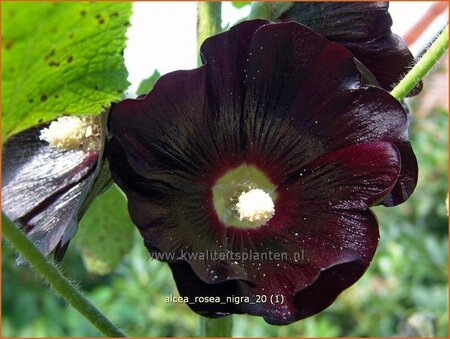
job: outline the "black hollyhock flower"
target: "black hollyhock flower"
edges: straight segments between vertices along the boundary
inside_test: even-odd
[[[90,200],[89,195],[95,178],[97,178],[96,171],[101,147],[100,134],[100,126],[97,118],[91,117],[62,117],[55,121],[39,125],[26,130],[8,139],[3,147],[2,172],[2,211],[10,220],[19,225],[40,251],[46,256],[55,249],[55,258],[59,260],[63,256],[71,238],[75,235],[79,217],[85,209],[84,203]]]
[[[108,124],[110,135],[106,151],[114,179],[127,195],[131,217],[139,229],[152,256],[169,263],[181,295],[189,298],[189,307],[204,316],[217,317],[232,313],[245,313],[262,316],[270,324],[286,324],[319,312],[331,304],[338,294],[358,280],[370,264],[378,242],[378,224],[369,207],[381,203],[389,205],[403,202],[411,193],[416,182],[417,165],[407,137],[407,115],[401,104],[381,88],[361,85],[353,54],[343,46],[331,42],[304,26],[293,22],[276,24],[260,20],[243,23],[205,41],[201,49],[204,65],[194,70],[173,72],[162,77],[147,96],[112,105]]]
[[[291,8],[280,16],[280,20],[285,21],[293,20],[309,27],[329,40],[343,45],[348,48],[361,63],[370,70],[383,88],[391,90],[412,67],[415,60],[403,39],[397,35],[391,32],[392,20],[388,11],[389,2],[364,1],[366,2],[295,2]],[[423,86],[421,81],[408,95],[417,95]]]

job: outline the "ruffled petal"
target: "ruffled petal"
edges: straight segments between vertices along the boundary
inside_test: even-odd
[[[414,63],[414,58],[403,39],[391,32],[392,20],[388,11],[388,2],[322,2],[318,3],[306,2],[297,2],[280,17],[281,21],[293,20],[309,27],[331,41],[337,42],[348,48],[374,75],[383,88],[390,91],[408,71]],[[409,95],[417,95],[423,86],[420,82]]]
[[[282,211],[288,213],[290,209],[307,213],[314,210],[314,206],[323,206],[332,209],[365,209],[383,200],[396,183],[399,175],[401,163],[400,155],[396,147],[389,143],[367,143],[347,147],[324,155],[315,160],[310,164],[290,174],[284,183],[279,186],[278,190],[280,197],[279,206]]]
[[[412,194],[417,180],[417,165],[412,149],[407,147],[408,116],[402,105],[384,91],[374,87],[360,87],[359,74],[353,62],[353,56],[348,50],[337,44],[329,42],[306,27],[293,23],[277,24],[261,27],[255,34],[250,45],[248,75],[246,82],[247,90],[244,111],[247,140],[247,160],[259,164],[274,176],[283,177],[286,170],[300,167],[319,156],[346,146],[365,142],[388,141],[396,144],[405,160],[399,180],[392,194],[384,203],[390,206],[402,203]],[[264,154],[264,161],[260,160],[260,154]],[[289,166],[279,165],[289,163]]]
[[[160,78],[155,85],[153,91],[146,96],[138,99],[128,99],[112,106],[110,111],[109,128],[123,147],[127,149],[128,158],[134,169],[144,176],[149,168],[158,168],[162,170],[175,164],[187,170],[192,167],[189,154],[184,153],[185,145],[190,143],[192,138],[202,121],[205,108],[205,68],[200,68],[192,71],[180,71],[171,73]]]
[[[183,170],[202,174],[204,181],[215,179],[219,174],[243,161],[261,162],[259,154],[265,154],[273,163],[288,162],[295,168],[327,152],[356,143],[379,141],[390,141],[399,146],[407,140],[408,119],[403,107],[386,93],[375,88],[358,88],[359,75],[353,63],[351,53],[339,45],[330,43],[304,26],[291,23],[275,25],[268,25],[258,21],[239,25],[232,31],[219,35],[221,43],[213,43],[211,38],[203,49],[206,65],[197,70],[173,73],[162,78],[147,98],[136,100],[127,100],[113,107],[111,123],[112,129],[119,140],[128,151],[129,162],[143,176],[149,167],[169,168],[173,169],[175,164]],[[240,50],[233,55],[238,66],[230,73],[228,87],[241,87],[240,92],[246,92],[244,109],[239,108],[239,96],[228,96],[223,86],[228,71],[220,72],[215,63],[218,48],[234,43],[244,48],[244,39],[248,44],[249,65],[247,70],[240,68],[246,65],[245,54]],[[399,185],[404,182],[414,183],[416,170],[403,171]],[[413,185],[409,184],[396,199],[396,204],[401,203],[412,193]],[[279,173],[279,168],[269,168],[272,164],[263,164],[269,173]],[[224,91],[228,101],[215,100],[220,91]],[[259,26],[252,39],[242,37],[243,32],[250,34]],[[405,150],[405,157],[414,158],[413,153]],[[205,85],[210,76],[217,82]],[[314,46],[304,50],[303,45]]]
[[[149,166],[163,168],[167,165],[172,168],[174,164],[186,171],[202,171],[216,160],[220,160],[222,153],[241,153],[241,136],[238,130],[241,123],[241,102],[244,97],[243,81],[246,72],[248,46],[253,33],[260,27],[269,23],[262,20],[256,20],[233,27],[227,32],[206,40],[202,46],[201,51],[205,65],[197,70],[172,72],[160,78],[147,96],[134,100],[125,100],[111,108],[110,128],[117,139],[128,151],[128,158],[135,170],[144,175]],[[215,130],[211,133],[205,134],[205,130]],[[192,159],[199,161],[194,165]]]
[[[399,151],[402,162],[399,178],[396,184],[383,201],[382,204],[389,207],[398,205],[406,201],[412,194],[418,182],[418,165],[416,157],[409,141],[399,140],[401,141],[395,141],[395,145]]]
[[[245,82],[247,89],[246,99],[244,109],[244,119],[251,141],[273,129],[270,123],[275,120],[292,124],[291,120],[301,120],[299,124],[304,124],[313,114],[316,119],[320,114],[325,118],[329,118],[322,112],[322,108],[326,103],[334,102],[336,97],[341,96],[359,85],[359,74],[353,62],[353,56],[348,50],[337,44],[331,43],[308,28],[295,23],[274,24],[261,27],[254,35],[248,53],[249,57],[248,76]]]
[[[207,251],[219,251],[224,237],[224,227],[219,222],[214,220],[214,212],[208,206],[207,200],[209,188],[200,182],[191,181],[175,170],[171,171],[160,170],[156,169],[147,173],[145,177],[140,176],[130,165],[127,159],[127,155],[118,141],[114,139],[108,143],[107,150],[108,158],[112,175],[115,181],[127,195],[130,214],[145,240],[145,244],[152,256],[160,261],[173,262],[183,259],[191,263],[200,277],[206,281],[224,280],[225,276],[216,277],[215,271],[220,271],[220,263],[216,262],[212,265],[202,258],[192,257],[192,253],[200,253],[204,255]]]
[[[197,312],[207,317],[218,317],[234,313],[244,313],[261,316],[270,324],[288,324],[319,312],[331,304],[340,293],[358,280],[368,267],[376,249],[378,238],[378,229],[376,219],[370,211],[348,211],[347,213],[325,212],[319,213],[317,217],[306,223],[309,227],[301,228],[297,234],[297,253],[301,254],[296,261],[277,260],[266,263],[272,268],[264,267],[254,270],[260,274],[257,283],[253,284],[240,280],[228,280],[214,285],[200,280],[187,263],[179,262],[170,264],[180,295],[189,299],[188,306]],[[205,302],[197,297],[215,298],[210,302]],[[327,262],[324,258],[330,258]]]
[[[209,102],[213,111],[228,115],[240,115],[242,108],[242,104],[245,94],[245,83],[247,76],[246,71],[249,60],[248,50],[254,33],[260,28],[271,23],[264,20],[253,20],[234,26],[228,31],[205,40],[201,47],[201,51],[202,59],[206,66],[207,72],[207,89]]]
[[[301,172],[303,176],[293,176],[278,188],[279,198],[276,203],[276,215],[268,224],[257,229],[247,230],[227,227],[218,220],[213,209],[208,187],[193,184],[175,177],[165,183],[158,181],[152,182],[137,175],[127,163],[125,154],[119,145],[109,145],[114,149],[109,151],[111,167],[114,179],[128,196],[130,213],[143,236],[147,247],[154,258],[169,262],[184,260],[189,263],[199,278],[208,283],[217,283],[231,279],[240,279],[257,285],[262,278],[261,274],[277,268],[276,263],[269,263],[262,258],[253,259],[252,253],[285,253],[287,262],[293,263],[298,249],[307,247],[306,252],[317,251],[321,237],[330,232],[329,239],[336,242],[335,251],[329,250],[329,256],[320,251],[315,260],[315,267],[326,267],[341,259],[343,254],[353,256],[353,248],[348,254],[342,251],[343,240],[336,240],[336,229],[329,227],[319,232],[315,227],[308,235],[308,241],[299,237],[306,225],[314,222],[324,210],[335,209],[339,212],[344,209],[355,208],[366,209],[368,205],[384,196],[386,191],[394,184],[398,174],[398,154],[394,146],[385,143],[353,146],[327,155],[319,159]],[[241,261],[239,256],[248,255],[248,260]]]

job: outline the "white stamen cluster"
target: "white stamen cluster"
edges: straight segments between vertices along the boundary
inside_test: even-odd
[[[236,205],[236,209],[239,215],[240,221],[245,221],[256,224],[261,225],[272,218],[275,213],[274,204],[272,199],[268,193],[261,189],[251,189],[250,191],[244,192],[239,196],[238,201]]]
[[[57,148],[63,150],[83,150],[84,152],[91,151],[98,151],[100,148],[100,138],[101,134],[99,121],[98,117],[92,116],[85,116],[81,117],[73,116],[63,116],[52,122],[49,127],[41,130],[40,139],[48,142],[51,147]]]

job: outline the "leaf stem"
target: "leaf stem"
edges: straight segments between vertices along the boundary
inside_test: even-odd
[[[221,21],[221,2],[199,1],[197,7],[197,50],[199,50],[201,46],[205,39],[218,33],[222,32]],[[199,55],[197,61],[198,65],[201,65],[201,59]]]
[[[232,328],[233,324],[232,320],[232,316],[227,316],[220,318],[206,318],[201,316],[199,320],[200,320],[199,337],[231,337],[232,335]]]
[[[448,24],[446,27],[423,56],[406,75],[394,89],[390,93],[399,101],[403,99],[416,85],[430,70],[437,62],[442,55],[444,54],[448,47]]]
[[[64,277],[57,267],[48,260],[13,223],[8,222],[4,222],[2,226],[2,233],[12,244],[23,258],[29,262],[34,268],[54,289],[61,296],[76,309],[91,323],[100,331],[105,335],[109,337],[125,337],[125,335],[118,329],[89,301],[84,297],[76,287],[72,285],[66,277]]]

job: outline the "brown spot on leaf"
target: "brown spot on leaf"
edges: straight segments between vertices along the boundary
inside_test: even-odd
[[[105,22],[104,19],[102,19],[98,20],[99,25],[100,24],[103,24]]]
[[[116,12],[114,12],[110,14],[111,19],[113,17],[117,17],[119,14]]]
[[[9,50],[10,49],[13,47],[15,41],[12,39],[7,39],[9,40],[5,40],[5,49]]]
[[[41,117],[39,120],[38,118],[38,123],[42,123],[44,121]]]
[[[43,94],[40,99],[42,102],[45,102],[47,99],[48,98],[46,94]]]
[[[73,56],[70,55],[67,59],[67,63],[71,63],[73,59]]]
[[[46,60],[52,57],[53,55],[54,57],[55,51],[53,48],[51,51],[44,56],[45,61]]]
[[[81,16],[85,16],[86,15],[86,11],[84,10],[83,9],[80,13]]]
[[[35,101],[31,98],[29,98],[28,101],[29,103],[33,103]]]

